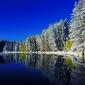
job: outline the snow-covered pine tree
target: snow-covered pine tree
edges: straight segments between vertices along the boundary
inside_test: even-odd
[[[76,51],[82,49],[83,46],[84,48],[85,44],[85,0],[81,0],[78,2],[76,2],[75,7],[74,7],[71,21],[71,25],[69,26],[71,26],[70,33],[70,38],[71,38],[73,42],[73,46],[72,50]]]

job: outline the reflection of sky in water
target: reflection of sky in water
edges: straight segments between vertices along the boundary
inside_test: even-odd
[[[52,81],[56,80],[55,79],[55,67],[56,61],[58,57],[59,56],[51,55],[34,55],[20,54],[15,54],[13,55],[4,55],[3,57],[5,61],[5,63],[11,63],[9,64],[3,65],[1,66],[2,70],[1,74],[2,73],[7,75],[7,76],[11,75],[15,77],[15,75],[19,76],[17,75],[22,76],[20,77],[21,79],[23,75],[25,77],[32,77],[36,79],[43,80],[43,77],[50,79]]]
[[[29,85],[33,85],[31,84],[34,83],[34,85],[36,84],[37,85],[50,85],[49,82],[53,83],[51,84],[54,85],[61,85],[65,84],[63,85],[68,85],[70,81],[70,79],[73,84],[74,80],[71,80],[71,78],[72,78],[76,75],[77,71],[76,70],[75,74],[73,74],[74,72],[75,71],[71,71],[67,65],[65,63],[65,59],[63,58],[66,58],[62,56],[50,55],[36,55],[32,54],[34,55],[20,54],[16,54],[12,55],[5,55],[1,57],[4,57],[0,59],[0,60],[3,59],[4,59],[5,64],[3,65],[2,63],[0,66],[0,79],[2,79],[3,81],[4,78],[9,80],[10,82],[10,78],[12,81],[12,79],[14,80],[18,80],[22,81],[24,78],[25,82],[30,83],[32,83]],[[77,77],[75,77],[75,81],[77,79]],[[80,70],[80,74],[82,73]],[[73,55],[72,57],[74,58]],[[73,75],[71,75],[72,73]]]
[[[24,85],[24,84],[35,85],[35,84],[38,85],[43,85],[48,84],[49,85],[50,84],[47,78],[42,76],[40,72],[37,70],[35,70],[27,69],[25,65],[23,64],[14,64],[11,63],[7,64],[0,64],[0,81],[2,81],[1,84],[2,82],[5,83],[9,84],[7,83],[11,84],[12,81],[12,84],[17,84],[17,83],[21,84],[22,83]]]

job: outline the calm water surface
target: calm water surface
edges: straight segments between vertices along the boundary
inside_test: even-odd
[[[35,84],[38,85],[45,85],[45,84],[49,85],[53,85],[54,84],[50,81],[49,76],[52,75],[53,77],[54,73],[54,64],[56,60],[56,59],[55,55],[54,57],[50,57],[53,55],[36,55],[20,54],[15,54],[11,55],[6,55],[0,56],[0,64],[1,62],[0,67],[0,81],[4,81],[8,83],[8,82],[11,83],[11,82],[18,83],[24,83],[32,85],[34,84],[35,85]]]
[[[72,77],[72,79],[75,75],[76,74],[71,74],[75,72],[71,72],[65,64],[64,61],[65,60],[63,56],[49,55],[38,55],[32,54],[34,55],[22,54],[14,54],[12,55],[6,55],[0,56],[0,81],[1,83],[5,83],[13,85],[13,84],[15,85],[19,84],[28,85],[76,85],[71,83],[74,83],[74,80],[71,79],[71,75]],[[73,78],[75,79],[77,78]],[[85,85],[85,82],[84,83]]]

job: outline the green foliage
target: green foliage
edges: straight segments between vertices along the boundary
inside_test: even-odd
[[[21,62],[25,62],[26,60],[26,55],[28,54],[24,53],[21,52],[27,52],[26,45],[24,45],[24,44],[20,46],[20,53],[21,51],[20,56],[19,58]]]
[[[20,48],[20,52],[26,52],[27,51],[26,46],[27,45],[21,45]]]
[[[68,67],[71,71],[76,68],[76,67],[73,63],[71,59],[72,58],[67,57],[69,58],[66,58],[64,62]]]
[[[26,55],[27,57],[27,54],[25,53],[20,53],[20,54],[19,58],[21,62],[25,63],[27,59]]]
[[[65,48],[65,50],[70,50],[72,48],[73,42],[71,40],[67,40],[64,46]]]

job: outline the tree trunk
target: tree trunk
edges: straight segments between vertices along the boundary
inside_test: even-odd
[[[82,54],[82,63],[84,63],[85,62],[84,59],[84,54],[85,56],[84,51],[85,49],[83,49]]]

